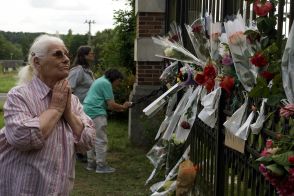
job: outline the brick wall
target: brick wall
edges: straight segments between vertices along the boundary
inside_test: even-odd
[[[136,81],[137,79],[136,83],[139,85],[160,85],[160,81],[159,78],[162,72],[163,66],[163,62],[137,62],[136,65],[136,76],[137,74]]]
[[[137,29],[136,36],[139,38],[146,37],[150,37],[160,35],[164,35],[165,21],[165,14],[163,13],[145,12],[139,12],[137,16]],[[151,61],[145,62],[139,61],[137,62],[136,63],[136,81],[138,85],[160,85],[160,83],[159,78],[162,72],[163,68],[163,62],[157,62]]]
[[[163,35],[164,33],[165,24],[164,23],[165,15],[166,14],[162,13],[139,12],[137,16],[137,37],[149,37],[157,35]]]

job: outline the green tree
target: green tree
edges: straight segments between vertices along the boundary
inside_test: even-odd
[[[22,49],[19,44],[14,44],[9,41],[1,34],[0,35],[0,59],[23,59],[23,54]]]
[[[115,23],[116,27],[115,28],[116,34],[115,32],[116,37],[114,38],[116,42],[119,55],[119,61],[120,65],[121,65],[128,68],[128,69],[132,70],[133,74],[135,72],[134,59],[134,49],[135,27],[135,1],[133,0],[128,0],[128,4],[131,9],[129,10],[121,10],[115,11],[114,15]]]
[[[87,45],[87,41],[88,39],[87,35],[83,35],[77,34],[78,35],[73,35],[71,30],[69,30],[67,35],[64,35],[60,37],[64,40],[65,44],[69,51],[71,62],[72,62],[76,54],[78,48],[82,45]]]
[[[93,41],[96,51],[97,50],[96,57],[99,58],[99,63],[102,69],[110,67],[124,67],[133,72],[135,72],[134,59],[133,55],[134,51],[133,49],[134,47],[135,27],[134,4],[134,0],[128,0],[128,4],[131,9],[129,10],[118,10],[114,12],[115,28],[112,30],[108,29],[101,32],[97,32],[95,37]]]

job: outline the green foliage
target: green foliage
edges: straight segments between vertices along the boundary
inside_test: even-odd
[[[23,59],[23,52],[19,44],[14,44],[6,39],[0,31],[0,59],[6,60],[11,59]]]
[[[135,82],[135,77],[128,68],[124,67],[114,66],[110,67],[107,67],[107,69],[111,68],[115,68],[117,69],[123,74],[124,78],[121,83],[119,87],[113,89],[115,97],[116,102],[119,103],[123,103],[129,99],[129,96],[132,90],[134,82]],[[102,69],[97,69],[97,71],[95,73],[95,77],[97,78],[103,75],[106,68]],[[98,65],[97,67],[99,68]]]
[[[78,34],[76,35],[72,35],[72,31],[70,30],[69,30],[67,35],[62,35],[61,37],[64,41],[65,44],[68,49],[70,54],[70,59],[72,63],[73,61],[73,60],[76,55],[77,49],[82,45],[87,45],[88,38],[87,35],[82,35]]]
[[[282,79],[281,74],[277,74],[274,78],[272,82],[272,86],[270,87],[265,79],[260,77],[257,77],[257,82],[255,87],[249,92],[249,96],[253,98],[259,98],[263,97],[264,98],[268,98],[268,100],[267,104],[271,106],[275,106],[279,105],[280,100],[286,97],[285,96],[282,86]]]
[[[1,34],[10,42],[15,45],[15,47],[22,51],[22,52],[21,56],[14,56],[18,53],[15,53],[15,55],[13,55],[14,59],[20,59],[27,60],[27,55],[30,47],[36,37],[44,33],[33,33],[15,32],[6,32],[0,31],[0,35]],[[10,57],[9,58],[10,60]]]
[[[16,73],[0,73],[0,93],[7,93],[10,89],[16,85]],[[0,65],[0,69],[2,69],[1,67]]]
[[[128,3],[131,8],[131,10],[119,10],[114,13],[115,25],[116,25],[115,29],[116,33],[115,36],[117,37],[113,40],[117,41],[117,49],[119,56],[119,61],[118,63],[123,66],[128,68],[134,72],[135,71],[135,67],[133,62],[134,56],[133,57],[134,52],[134,48],[135,28],[135,16],[134,11],[135,1],[133,0],[128,0]]]

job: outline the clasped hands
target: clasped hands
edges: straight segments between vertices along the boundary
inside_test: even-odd
[[[68,121],[71,117],[72,113],[71,108],[71,89],[67,80],[59,80],[54,86],[52,90],[52,97],[51,101],[49,105],[49,109],[53,109],[57,110],[60,115],[61,116],[62,116]]]

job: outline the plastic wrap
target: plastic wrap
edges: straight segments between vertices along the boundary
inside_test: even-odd
[[[265,121],[265,104],[267,100],[268,99],[263,99],[260,109],[258,116],[255,122],[256,123],[251,124],[250,127],[252,131],[253,134],[259,134],[261,129],[262,129],[263,125]]]
[[[165,140],[170,140],[171,136],[175,129],[181,116],[184,112],[185,106],[188,100],[192,93],[193,89],[192,87],[188,87],[187,90],[181,99],[177,106],[177,107],[174,112],[171,119],[169,124],[162,138]]]
[[[231,54],[233,58],[234,65],[238,78],[242,84],[246,91],[250,91],[254,86],[256,81],[257,73],[255,68],[251,65],[249,57],[253,55],[251,54],[250,54],[249,50],[246,44],[246,37],[244,33],[245,31],[245,24],[243,19],[240,13],[234,21],[229,21],[224,23],[225,28],[228,41],[228,44],[230,48]]]
[[[181,116],[175,132],[176,134],[176,139],[182,141],[186,141],[187,138],[191,130],[195,120],[197,112],[197,107],[200,97],[201,92],[202,90],[202,86],[198,86],[193,92],[189,98],[189,99],[186,105],[185,104],[184,112]],[[181,122],[182,122],[185,121],[189,123],[190,127],[188,128],[184,128],[181,126]],[[189,109],[189,113],[188,111]]]
[[[219,103],[221,92],[221,88],[218,88],[216,89],[202,98],[201,103],[204,107],[200,113],[198,115],[199,119],[200,119],[207,125],[212,128],[214,128],[217,120],[218,115],[217,111],[218,112]]]
[[[282,71],[283,87],[287,98],[289,102],[293,104],[294,102],[294,25],[292,25],[284,52],[281,65]]]

